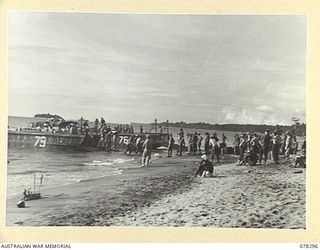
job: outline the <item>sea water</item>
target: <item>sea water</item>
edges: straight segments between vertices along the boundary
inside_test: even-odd
[[[135,154],[127,155],[122,152],[106,152],[102,151],[94,152],[72,151],[57,150],[47,151],[40,149],[30,149],[8,148],[7,181],[7,195],[10,196],[22,193],[24,189],[34,189],[34,176],[36,176],[36,190],[40,189],[51,188],[74,183],[105,176],[113,176],[121,174],[124,169],[141,167],[141,156]],[[42,118],[16,117],[9,117],[8,124],[10,128],[25,127],[30,126],[31,122],[47,120]],[[201,132],[202,136],[204,137],[205,130],[190,129],[184,131],[187,133]],[[172,133],[177,141],[179,128],[170,128],[170,133]],[[226,131],[227,141],[232,141],[234,133]],[[144,125],[144,131],[150,129],[150,125]],[[134,131],[139,131],[139,125],[134,126]],[[40,187],[40,179],[43,175],[42,184]],[[217,131],[220,136],[223,134]]]
[[[135,155],[125,155],[116,151],[111,153],[102,152],[62,151],[43,151],[40,149],[30,150],[12,149],[8,149],[7,186],[7,193],[9,196],[24,192],[24,188],[34,188],[34,174],[36,174],[36,190],[38,190],[41,176],[43,175],[42,186],[39,188],[49,188],[79,182],[85,180],[121,174],[122,170],[126,168],[131,168],[140,167],[141,164],[140,157]]]
[[[106,152],[102,151],[96,152],[72,151],[59,150],[25,149],[13,148],[9,147],[7,158],[8,162],[7,167],[7,195],[10,196],[22,193],[24,189],[34,189],[34,174],[36,177],[36,191],[39,189],[51,188],[101,177],[119,175],[124,169],[141,167],[141,156],[135,154],[127,155],[122,152]],[[42,118],[16,117],[9,117],[8,124],[10,128],[27,127],[33,122],[47,120]],[[42,184],[40,187],[40,179],[43,175]]]

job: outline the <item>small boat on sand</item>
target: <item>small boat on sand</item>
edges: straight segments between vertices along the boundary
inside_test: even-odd
[[[43,177],[44,179],[43,173],[39,178],[38,191],[36,191],[36,173],[34,173],[34,179],[33,183],[34,187],[33,186],[33,191],[31,191],[31,188],[27,189],[24,189],[23,196],[23,198],[17,203],[17,207],[20,208],[25,208],[26,206],[25,201],[37,200],[42,198],[40,191],[40,189],[43,183]]]

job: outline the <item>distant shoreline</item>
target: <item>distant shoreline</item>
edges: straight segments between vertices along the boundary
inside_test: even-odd
[[[256,132],[263,133],[268,128],[271,132],[275,130],[286,131],[294,130],[294,125],[278,125],[256,124],[215,124],[200,122],[196,123],[180,122],[169,122],[168,124],[170,128],[171,127],[187,129],[199,129],[219,131],[243,132]],[[306,134],[306,123],[302,123],[298,130],[297,134],[301,136]],[[16,116],[8,116],[8,118],[23,118],[32,119],[36,118],[45,119],[49,119],[44,117],[38,117]],[[152,125],[155,123],[147,123],[131,122],[125,124],[146,125]],[[160,122],[156,125],[166,128],[167,124],[168,123],[164,122]],[[109,124],[122,124],[118,122],[106,122]],[[73,119],[66,119],[69,120],[75,120]],[[94,122],[93,120],[89,122]]]

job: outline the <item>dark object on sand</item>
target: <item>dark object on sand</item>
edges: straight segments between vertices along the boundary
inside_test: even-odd
[[[42,174],[39,178],[39,182],[40,182],[38,187],[38,191],[36,191],[36,173],[34,173],[34,185],[33,192],[28,189],[29,190],[25,189],[24,190],[23,194],[24,196],[22,200],[28,201],[29,200],[34,200],[42,198],[41,196],[40,189],[43,183],[43,181],[44,175]]]
[[[38,192],[32,192],[28,190],[25,189],[23,193],[24,197],[23,196],[23,200],[27,201],[30,200],[34,200],[42,198],[40,193]]]
[[[29,201],[27,200],[32,200],[41,199],[42,198],[40,193],[30,193],[32,194],[28,194],[28,195],[24,197],[24,200]]]
[[[303,173],[303,170],[298,170],[293,172],[296,174]]]
[[[235,149],[232,147],[226,147],[224,148],[223,149],[223,153],[226,154],[235,154]]]
[[[40,183],[38,188],[38,192],[36,192],[36,175],[34,172],[34,188],[33,192],[28,189],[24,189],[23,195],[24,197],[17,203],[17,207],[20,208],[24,208],[25,206],[25,201],[41,199],[42,197],[40,192],[40,188],[42,184],[44,176],[42,174],[40,178]]]
[[[25,201],[24,200],[20,200],[17,204],[17,207],[20,208],[25,208]]]
[[[304,155],[289,155],[289,156],[286,160],[286,161],[289,165],[290,167],[297,168],[306,168],[306,156]]]

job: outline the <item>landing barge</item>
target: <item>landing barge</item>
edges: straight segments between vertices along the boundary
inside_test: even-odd
[[[86,135],[80,135],[64,134],[44,132],[23,131],[12,131],[8,130],[8,146],[18,148],[41,148],[45,149],[60,148],[81,149],[85,144]]]
[[[72,134],[44,132],[38,132],[30,130],[23,130],[19,131],[9,130],[8,133],[8,148],[22,148],[44,149],[48,150],[55,149],[61,149],[65,150],[69,149],[76,150],[93,151],[104,150],[104,148],[98,147],[100,139],[100,135],[87,133],[82,135],[78,134]],[[126,149],[129,141],[132,136],[135,138],[141,137],[142,140],[145,140],[147,133],[134,134],[120,133],[113,139],[117,141],[112,143],[118,146],[112,150],[117,150],[117,151]],[[148,133],[152,142],[152,147],[155,148],[162,146],[167,146],[169,135],[166,133]],[[133,152],[135,149],[135,141],[133,141],[132,146]]]

